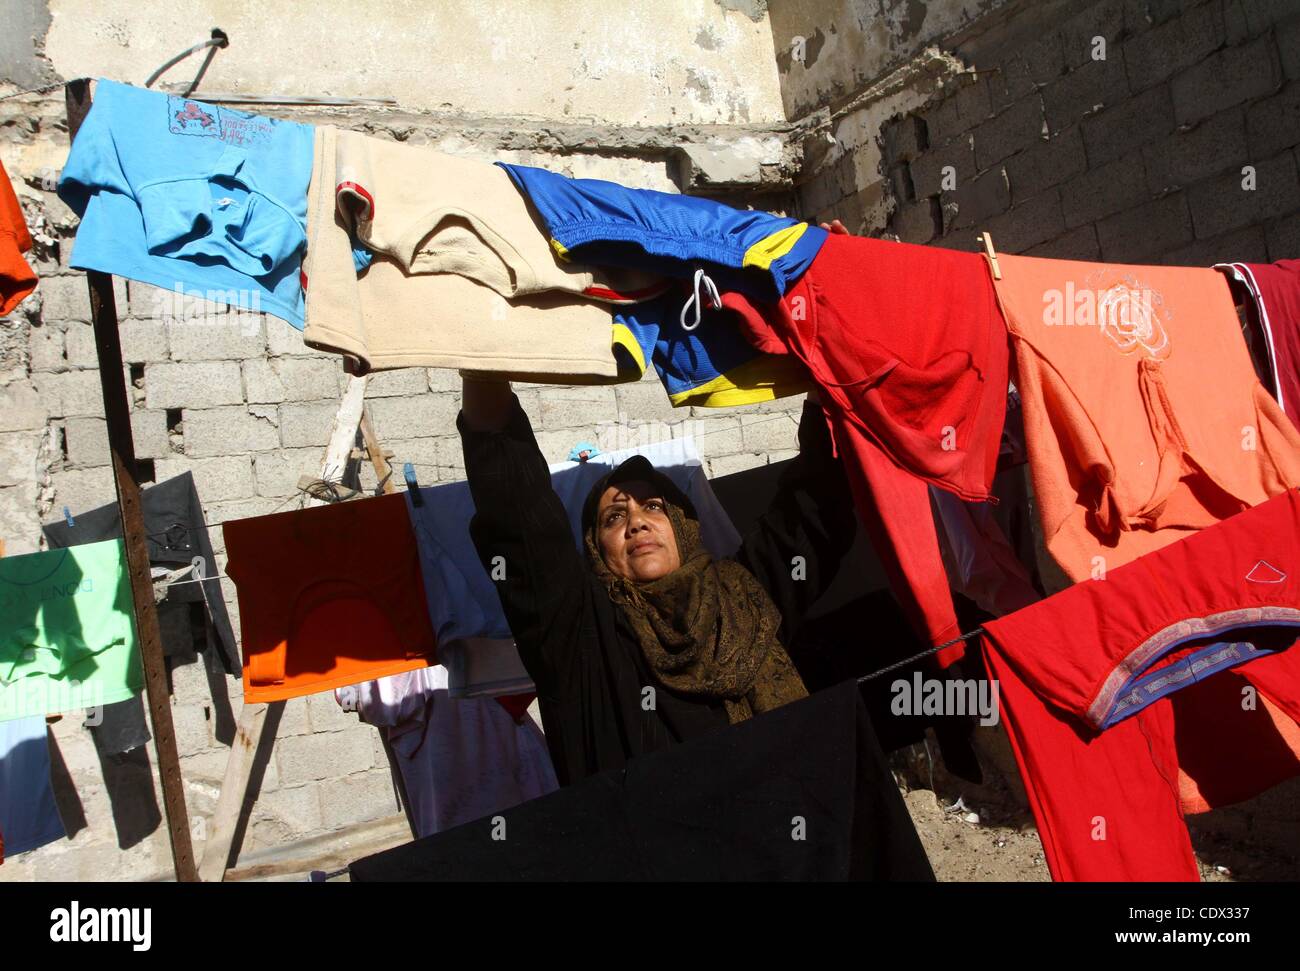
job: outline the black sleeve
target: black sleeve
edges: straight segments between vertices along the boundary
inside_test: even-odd
[[[586,602],[590,594],[586,565],[575,545],[566,511],[552,488],[547,465],[538,447],[529,420],[514,396],[507,426],[496,432],[478,432],[469,428],[461,414],[456,424],[462,438],[466,475],[476,510],[469,531],[483,566],[493,578],[508,623],[523,661],[541,697],[554,698],[560,681],[571,674],[575,657],[586,643],[595,639],[594,623]]]
[[[829,432],[820,405],[805,403],[799,426],[800,453],[782,474],[774,501],[745,536],[736,558],[758,578],[782,613],[781,641],[789,645],[808,611],[834,580],[840,563],[854,541],[858,528],[849,486],[838,459],[834,456]]]

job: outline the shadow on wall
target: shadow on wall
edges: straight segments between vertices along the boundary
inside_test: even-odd
[[[147,725],[143,694],[103,708],[99,724],[88,730],[96,750],[120,850],[131,849],[156,831],[163,822],[148,744],[151,740]],[[212,700],[206,707],[214,721],[213,734],[219,745],[232,746],[237,728],[227,679],[211,643],[199,659],[194,638],[213,637],[202,603],[161,606],[160,617],[177,621],[161,623],[169,684],[175,667],[202,661]],[[49,733],[51,780],[58,809],[70,839],[89,826],[81,799],[74,785],[53,732]],[[259,771],[264,772],[265,758]]]

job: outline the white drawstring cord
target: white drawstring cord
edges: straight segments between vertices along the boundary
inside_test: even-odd
[[[721,307],[721,300],[719,292],[712,280],[705,274],[703,269],[697,267],[694,277],[691,296],[683,306],[680,315],[680,325],[682,330],[689,332],[698,328],[702,318],[703,302],[700,297],[700,290],[701,282],[705,283],[711,307]],[[694,322],[688,326],[686,322],[687,312],[694,304],[695,314]]]

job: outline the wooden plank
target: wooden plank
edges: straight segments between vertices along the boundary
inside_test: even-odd
[[[348,385],[335,418],[320,478],[335,481],[339,480],[347,466],[364,411],[364,397],[367,381],[365,376],[350,375]],[[309,498],[306,504],[312,506],[325,504],[325,500]]]
[[[257,751],[261,742],[270,704],[253,704],[243,706],[228,761],[219,799],[209,823],[209,830],[199,871],[201,878],[209,882],[221,882],[224,878],[240,816],[247,796],[248,785]],[[274,702],[282,708],[285,702]]]
[[[273,706],[282,710],[284,701],[269,704],[245,704],[241,712],[235,741],[230,753],[218,803],[211,820],[209,838],[205,845],[200,871],[204,880],[216,882],[224,879],[230,862],[239,820],[247,800],[250,780],[258,750],[264,744],[263,737],[269,711]],[[337,479],[346,467],[363,413],[366,378],[352,375],[335,417],[328,447],[321,468],[321,479]],[[324,501],[308,497],[306,506],[323,505]],[[271,724],[278,724],[282,711],[278,710]],[[266,738],[265,744],[274,745],[274,736]]]
[[[176,877],[179,882],[198,881],[171,712],[170,696],[153,591],[130,418],[112,279],[107,273],[87,271],[92,319],[108,436],[135,617],[145,675],[145,685]],[[69,135],[74,138],[91,105],[89,84],[84,80],[70,82],[65,89]]]
[[[393,494],[396,490],[393,472],[390,464],[373,430],[368,409],[364,409],[360,423],[360,427],[368,454],[378,480],[381,484],[382,491],[386,494]]]

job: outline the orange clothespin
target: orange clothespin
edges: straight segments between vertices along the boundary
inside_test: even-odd
[[[982,241],[985,254],[990,263],[994,280],[1001,280],[1002,276],[997,254],[995,250],[989,232],[982,232],[978,238]]]

